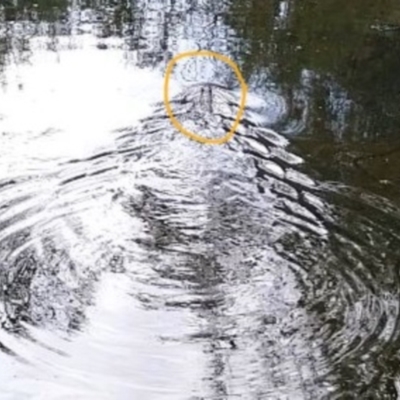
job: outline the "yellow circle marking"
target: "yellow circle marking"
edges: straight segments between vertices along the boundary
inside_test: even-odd
[[[192,51],[181,53],[174,57],[168,64],[164,84],[164,101],[167,113],[171,120],[173,125],[182,133],[186,136],[201,143],[208,144],[222,144],[230,140],[233,136],[237,128],[244,113],[247,91],[247,87],[243,77],[237,65],[228,57],[218,53],[206,50],[202,50],[198,51]],[[241,86],[241,100],[236,118],[230,131],[224,136],[219,138],[211,139],[196,134],[184,128],[174,115],[169,99],[169,83],[173,68],[178,61],[187,57],[193,57],[196,56],[204,56],[213,57],[228,64],[234,71]]]

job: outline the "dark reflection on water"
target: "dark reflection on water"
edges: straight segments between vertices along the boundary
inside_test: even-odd
[[[399,364],[399,281],[400,239],[398,136],[400,7],[396,1],[221,1],[5,1],[0,7],[0,50],[1,80],[7,93],[6,71],[18,65],[37,65],[34,56],[44,49],[61,55],[72,48],[86,64],[75,38],[95,36],[93,55],[120,50],[127,64],[161,74],[171,56],[187,49],[202,48],[227,54],[240,65],[251,91],[264,101],[251,103],[232,143],[212,148],[188,141],[173,130],[161,108],[135,128],[109,127],[114,141],[100,150],[49,159],[32,156],[24,167],[14,155],[31,147],[15,135],[36,135],[39,148],[58,135],[56,126],[47,131],[9,132],[0,125],[6,151],[0,169],[1,350],[8,356],[0,387],[8,398],[29,398],[50,383],[57,385],[48,398],[61,398],[67,387],[75,387],[80,398],[103,398],[262,399],[397,399]],[[187,104],[197,104],[199,88],[193,87],[175,100],[176,111],[199,129],[209,126],[220,135],[229,128],[237,107],[235,76],[219,67],[212,80],[231,89],[214,88],[214,96],[223,107],[218,116],[215,106],[190,115]],[[179,72],[192,83],[209,79],[201,63],[190,62]],[[65,343],[44,335],[46,331],[68,336]],[[15,359],[32,366],[14,372]],[[98,83],[100,87],[118,77],[112,74]],[[0,124],[10,110],[0,107]],[[52,375],[52,368],[61,368],[60,376]],[[24,80],[17,86],[24,95]],[[37,376],[30,372],[39,363]]]

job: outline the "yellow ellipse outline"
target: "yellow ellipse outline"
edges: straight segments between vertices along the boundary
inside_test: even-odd
[[[226,56],[212,51],[204,50],[196,51],[190,51],[179,54],[170,60],[166,70],[166,74],[164,82],[164,103],[166,107],[167,113],[170,118],[173,125],[183,134],[188,137],[201,143],[217,145],[218,144],[223,144],[232,138],[237,128],[244,113],[247,91],[247,87],[244,79],[236,63]],[[209,139],[196,134],[183,127],[173,114],[168,95],[169,89],[169,83],[173,68],[178,61],[184,58],[195,56],[206,56],[213,57],[226,63],[233,69],[241,86],[241,100],[236,118],[230,131],[224,137],[213,139]]]

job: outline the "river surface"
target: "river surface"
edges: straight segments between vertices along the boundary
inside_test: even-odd
[[[206,400],[400,399],[400,111],[400,7],[396,1],[353,1],[161,0],[114,1],[46,0],[30,1],[5,0],[0,7],[0,399],[81,399]],[[222,145],[204,145],[183,136],[171,123],[163,106],[163,87],[167,63],[178,53],[197,49],[211,50],[230,57],[241,69],[249,91],[244,115],[231,141]],[[224,136],[234,122],[240,100],[240,85],[230,67],[210,57],[195,57],[178,63],[171,79],[170,95],[175,115],[186,128],[212,138]]]

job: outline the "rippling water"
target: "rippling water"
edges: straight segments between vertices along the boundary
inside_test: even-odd
[[[156,53],[134,53],[123,39],[97,33],[90,11],[80,14],[79,9],[71,9],[70,36],[56,35],[50,39],[40,34],[30,39],[31,53],[28,64],[11,61],[4,67],[0,123],[2,154],[0,161],[0,398],[11,399],[346,399],[396,399],[398,386],[400,210],[387,199],[337,181],[327,181],[311,170],[287,137],[303,129],[303,119],[289,120],[289,106],[278,90],[262,90],[252,81],[245,114],[232,140],[223,146],[208,146],[187,139],[172,126],[161,103],[164,63],[162,58],[154,69],[145,63]],[[174,112],[186,127],[210,137],[219,137],[229,131],[237,112],[240,92],[228,72],[208,58],[200,62],[184,64],[174,76],[172,91]],[[201,36],[204,23],[215,23],[212,47],[221,52],[218,34],[228,29],[200,11],[179,35],[178,51],[192,46],[207,47],[207,35]],[[144,33],[151,39],[160,7],[146,16]],[[202,88],[212,89],[205,102]],[[206,80],[219,86],[195,85]],[[286,7],[280,6],[281,17],[283,22]]]

